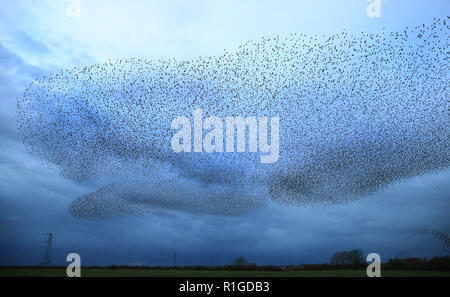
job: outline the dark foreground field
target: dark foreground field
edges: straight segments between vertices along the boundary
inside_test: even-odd
[[[88,277],[365,277],[367,273],[363,270],[314,270],[292,271],[209,271],[187,270],[146,270],[124,269],[89,268],[81,270],[81,276]],[[66,276],[66,272],[64,268],[0,268],[0,277],[8,276],[21,277],[42,277],[46,276],[57,277],[62,277]],[[389,277],[450,277],[450,272],[428,271],[402,271],[386,270],[382,272],[382,276]]]

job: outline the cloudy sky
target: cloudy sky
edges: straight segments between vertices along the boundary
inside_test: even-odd
[[[258,264],[287,264],[327,262],[333,253],[341,250],[359,248],[366,254],[377,251],[384,261],[390,257],[427,257],[448,255],[450,248],[429,234],[410,235],[424,229],[450,233],[450,169],[398,182],[361,200],[336,206],[312,206],[292,207],[271,203],[267,207],[239,216],[194,215],[182,212],[169,212],[145,216],[112,218],[101,220],[80,220],[70,216],[68,205],[76,198],[93,192],[103,185],[101,179],[76,182],[62,177],[29,156],[16,134],[16,102],[26,85],[38,76],[74,66],[84,66],[116,58],[139,57],[150,59],[166,58],[189,59],[222,54],[224,49],[231,51],[248,40],[289,33],[330,34],[345,30],[356,33],[361,31],[378,32],[383,27],[393,31],[412,25],[430,23],[434,17],[446,18],[450,11],[450,6],[446,0],[428,2],[417,0],[402,1],[382,0],[381,18],[369,18],[366,14],[367,1],[362,0],[342,1],[218,1],[135,1],[81,1],[81,17],[69,18],[66,13],[68,2],[63,0],[43,1],[0,1],[2,9],[0,13],[0,176],[0,265],[21,265],[38,264],[43,252],[43,241],[47,232],[54,232],[56,239],[54,245],[54,263],[64,266],[66,255],[71,252],[80,253],[84,265],[126,264],[133,265],[171,265],[173,252],[177,252],[179,265],[209,264],[212,257],[215,264],[227,264],[238,255]]]

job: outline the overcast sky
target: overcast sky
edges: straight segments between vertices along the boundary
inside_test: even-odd
[[[177,252],[179,265],[209,264],[212,257],[215,264],[227,264],[240,255],[257,264],[291,264],[327,262],[335,251],[359,248],[365,253],[378,252],[383,262],[390,257],[427,257],[448,255],[450,249],[431,235],[408,236],[422,229],[434,229],[448,234],[450,229],[450,170],[404,180],[359,201],[336,206],[292,207],[275,204],[241,216],[214,216],[172,212],[147,216],[114,218],[103,220],[79,220],[69,214],[68,205],[76,198],[94,191],[103,185],[100,179],[78,183],[57,175],[28,154],[16,135],[16,101],[26,85],[39,75],[74,66],[84,66],[114,58],[128,57],[192,59],[199,56],[222,54],[224,49],[233,50],[246,41],[281,34],[287,35],[291,33],[328,34],[346,30],[350,32],[377,31],[384,27],[390,30],[398,30],[406,26],[431,22],[434,17],[446,18],[450,11],[449,1],[382,0],[381,18],[369,18],[366,14],[367,2],[363,0],[339,1],[216,1],[142,1],[91,1],[81,0],[81,14],[79,18],[69,18],[66,14],[67,2],[62,0],[44,1],[16,1],[0,0],[0,156],[0,265],[21,265],[38,264],[43,252],[43,241],[46,233],[53,232],[56,238],[54,244],[54,263],[64,266],[66,254],[74,251],[81,255],[83,265],[125,264],[134,265],[171,265],[173,252]]]

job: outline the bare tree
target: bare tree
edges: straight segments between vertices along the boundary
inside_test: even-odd
[[[357,249],[353,249],[355,250],[348,251],[344,251],[338,252],[333,255],[330,260],[330,264],[335,265],[359,265],[365,262],[362,255],[362,251]]]
[[[248,261],[245,258],[241,256],[242,257],[239,257],[234,260],[233,259],[232,265],[234,266],[243,267],[241,266],[246,266],[248,265]]]

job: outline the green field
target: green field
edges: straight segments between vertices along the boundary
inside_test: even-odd
[[[187,270],[150,270],[117,269],[95,268],[81,269],[81,276],[88,277],[366,277],[365,271],[357,270],[315,270],[293,271],[209,271]],[[40,277],[44,276],[57,277],[65,277],[66,273],[64,268],[0,268],[0,277],[10,276],[27,277]],[[391,271],[387,270],[382,272],[382,276],[389,277],[450,277],[450,272],[426,271]]]

